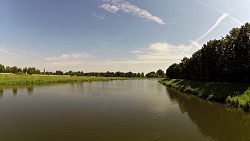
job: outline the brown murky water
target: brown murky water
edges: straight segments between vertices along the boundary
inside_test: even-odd
[[[237,110],[228,108],[221,104],[216,103],[197,98],[191,95],[183,94],[171,89],[169,89],[159,83],[158,80],[127,80],[123,81],[95,82],[75,84],[66,84],[50,86],[37,86],[25,88],[4,89],[0,91],[0,141],[204,141],[208,140],[225,141],[250,141],[250,114],[241,112]]]

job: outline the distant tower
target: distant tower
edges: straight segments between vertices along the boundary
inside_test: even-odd
[[[43,73],[44,75],[45,73],[45,67]]]

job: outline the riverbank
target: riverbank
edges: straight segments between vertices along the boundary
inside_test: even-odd
[[[172,87],[176,89],[186,93],[190,93],[198,96],[199,97],[204,98],[208,100],[211,100],[223,103],[244,109],[245,111],[249,111],[250,109],[250,84],[232,83],[211,82],[194,81],[190,80],[174,79],[164,79],[160,81],[160,83],[166,86]]]
[[[21,75],[8,73],[7,75],[6,73],[2,74],[4,73],[0,74],[0,85],[10,85],[8,86],[15,85],[34,85],[32,84],[39,85],[49,84],[58,83],[73,83],[77,82],[96,81],[102,81],[119,80],[127,80],[132,78],[116,77],[99,77],[89,76],[91,77],[83,76],[75,76],[49,75]]]

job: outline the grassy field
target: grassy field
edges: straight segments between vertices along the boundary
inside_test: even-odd
[[[250,108],[250,84],[232,83],[211,82],[193,81],[189,80],[173,79],[169,79],[171,80],[164,79],[159,82],[167,86],[172,87],[186,93],[191,93],[200,97],[215,101],[222,102],[226,103],[226,104],[241,108],[247,111],[248,110],[249,112]]]
[[[56,83],[72,83],[76,82],[95,81],[103,81],[118,80],[122,80],[131,79],[131,78],[113,77],[95,77],[89,76],[91,77],[83,76],[66,76],[48,75],[25,75],[7,74],[0,74],[0,84],[1,86],[5,85],[34,85],[32,84],[42,85]]]

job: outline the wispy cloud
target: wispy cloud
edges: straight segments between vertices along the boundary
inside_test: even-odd
[[[103,16],[95,14],[92,14],[92,18],[93,17],[99,20],[104,20],[105,18]]]
[[[236,23],[240,25],[241,25],[245,24],[243,23],[239,20],[229,15],[231,21]]]
[[[15,52],[4,47],[0,47],[0,54],[11,55],[15,55]]]
[[[134,56],[135,57],[130,59],[124,60],[111,60],[101,61],[93,63],[93,65],[99,65],[104,64],[106,65],[102,67],[108,70],[115,71],[113,70],[130,71],[139,72],[144,69],[144,72],[148,72],[154,70],[163,69],[165,70],[167,66],[168,66],[175,62],[179,62],[184,56],[190,57],[192,53],[191,50],[192,52],[193,45],[185,45],[183,44],[179,45],[175,45],[164,42],[156,42],[158,43],[154,43],[150,44],[147,48],[141,48],[134,50],[130,51]]]
[[[166,24],[162,19],[156,16],[154,16],[149,12],[148,11],[138,7],[124,0],[103,0],[103,4],[99,7],[104,9],[106,9],[105,10],[113,13],[122,12],[131,14],[135,16],[140,17],[159,24],[162,25]]]
[[[228,15],[228,13],[223,13],[217,20],[215,24],[203,34],[203,35],[196,39],[196,42],[198,42],[205,37],[217,27]]]
[[[157,71],[159,69],[165,70],[167,66],[175,62],[179,62],[184,56],[191,57],[193,45],[185,45],[183,44],[179,45],[175,45],[164,42],[157,42],[151,44],[146,47],[130,51],[130,57],[125,58],[107,59],[101,57],[97,57],[98,55],[93,56],[87,53],[82,53],[78,54],[72,53],[66,53],[59,56],[46,58],[47,62],[46,65],[50,68],[56,69],[60,69],[64,71],[68,71],[72,69],[75,70],[82,70],[85,72],[89,72],[96,71],[94,72],[115,71],[122,71],[126,72],[131,71],[136,72],[140,72],[143,70],[145,73],[153,70]]]
[[[199,3],[200,3],[200,4],[212,9],[221,13],[224,13],[221,9],[217,8],[216,7],[209,4],[203,1],[199,0],[194,0]]]
[[[157,42],[159,43],[154,43],[149,46],[146,50],[138,50],[132,51],[137,55],[135,60],[146,63],[150,62],[153,63],[157,63],[169,61],[173,62],[178,61],[185,56],[190,56],[191,53],[190,52],[191,46],[189,45],[175,45],[164,42]]]
[[[4,47],[0,47],[0,54],[7,55],[18,55],[16,56],[20,55],[24,55],[35,56],[38,54],[36,52],[32,51],[25,50],[19,49],[12,49]]]
[[[48,61],[47,65],[63,66],[69,66],[81,64],[81,62],[85,59],[91,58],[93,56],[87,53],[81,52],[83,53],[77,53],[67,54],[63,54],[59,56],[53,57],[48,57],[47,56],[46,61]]]

